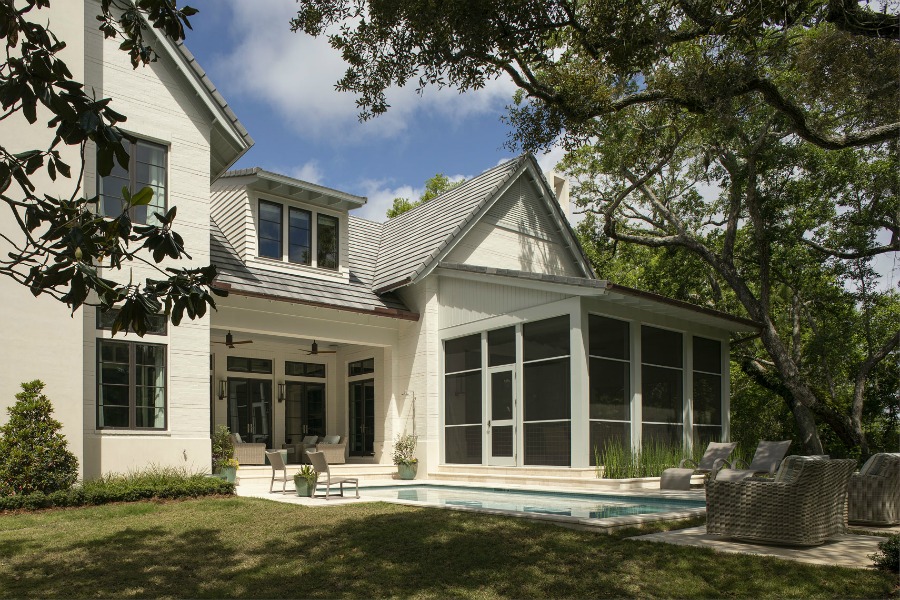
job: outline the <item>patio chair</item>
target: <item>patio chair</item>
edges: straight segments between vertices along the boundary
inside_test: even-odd
[[[265,464],[266,443],[247,443],[243,441],[238,433],[232,433],[232,438],[234,450],[234,458],[242,465],[248,464],[259,465]]]
[[[791,456],[784,460],[774,479],[753,477],[738,481],[708,480],[706,486],[707,514],[707,533],[749,541],[773,544],[806,546],[822,544],[828,539],[845,532],[847,521],[847,486],[856,463],[852,460],[814,460],[800,456]]]
[[[335,485],[340,485],[340,497],[344,496],[343,484],[347,483],[356,485],[356,498],[359,498],[359,487],[358,478],[348,478],[344,477],[340,478],[332,477],[330,473],[329,465],[324,452],[316,452],[309,452],[308,456],[315,471],[320,475],[325,473],[326,496],[326,500],[330,499],[330,486]]]
[[[706,474],[718,469],[728,458],[736,446],[736,443],[722,443],[710,442],[699,463],[690,458],[685,458],[681,460],[678,467],[664,470],[660,479],[660,489],[690,490],[691,477],[696,474]]]
[[[849,522],[873,525],[888,526],[900,523],[900,454],[879,453],[872,456],[859,471],[851,476],[848,488],[848,500]]]
[[[286,483],[293,480],[287,476],[287,468],[282,453],[278,451],[267,451],[265,454],[272,468],[272,477],[270,483],[270,493],[272,493],[275,481],[282,481],[282,493],[286,493]],[[282,475],[277,475],[277,471],[281,471]]]
[[[757,475],[770,475],[776,472],[782,460],[786,454],[792,442],[790,439],[783,441],[760,441],[749,465],[739,459],[732,466],[727,460],[722,463],[728,468],[713,471],[711,477],[721,481],[739,481]],[[743,468],[740,467],[743,462]]]
[[[332,436],[324,436],[320,442],[316,444],[314,450],[325,454],[326,461],[330,464],[346,464],[346,438],[338,435]]]

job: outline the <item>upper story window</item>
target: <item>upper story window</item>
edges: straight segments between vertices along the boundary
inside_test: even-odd
[[[167,146],[143,140],[132,143],[122,140],[129,153],[129,167],[125,169],[116,161],[110,174],[99,179],[100,212],[103,216],[115,218],[119,216],[125,207],[125,203],[122,192],[123,187],[133,194],[149,186],[153,192],[153,197],[149,205],[133,207],[129,212],[132,222],[144,224],[158,224],[154,213],[164,213],[166,209],[167,171]]]
[[[165,314],[148,315],[147,324],[147,334],[166,335],[167,331],[167,318]],[[106,311],[102,311],[98,309],[96,312],[97,319],[96,328],[102,330],[111,330],[115,320],[120,313],[120,309],[110,309]],[[126,333],[131,332],[131,328],[127,327]]]
[[[261,199],[258,202],[258,256],[335,271],[339,269],[339,234],[340,218]],[[282,243],[287,238],[287,244]]]
[[[337,270],[338,266],[338,219],[330,216],[319,214],[317,221],[317,254],[318,266],[322,268]]]

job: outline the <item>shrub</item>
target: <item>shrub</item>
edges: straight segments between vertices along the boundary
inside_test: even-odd
[[[409,465],[417,463],[417,459],[415,456],[415,452],[417,444],[417,436],[412,434],[398,434],[394,446],[392,458],[395,465]]]
[[[16,395],[17,402],[7,409],[10,416],[9,421],[0,428],[0,495],[41,493],[47,494],[70,488],[77,480],[78,460],[68,449],[65,437],[60,431],[61,423],[52,417],[53,408],[50,401],[42,392],[45,384],[38,380],[20,384],[23,391]]]
[[[213,473],[218,473],[222,466],[226,466],[224,462],[234,457],[234,448],[230,432],[227,426],[223,425],[218,425],[212,436],[212,463]]]
[[[873,561],[876,567],[883,570],[895,572],[900,572],[900,534],[892,534],[885,540],[879,544],[879,551],[869,556]]]
[[[154,467],[126,474],[112,474],[84,482],[77,486],[67,490],[61,490],[48,494],[37,492],[27,495],[0,497],[0,511],[9,510],[31,510],[53,507],[68,507],[104,504],[114,502],[133,502],[142,500],[188,498],[215,495],[230,495],[234,493],[234,484],[198,473],[190,473],[183,469],[171,467]]]

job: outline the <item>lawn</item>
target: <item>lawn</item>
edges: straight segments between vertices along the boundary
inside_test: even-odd
[[[379,503],[313,508],[246,498],[212,498],[177,502],[121,504],[0,516],[0,597],[240,597],[359,598],[400,596],[417,598],[702,597],[761,597],[870,598],[890,595],[896,577],[872,571],[806,565],[762,557],[715,554],[709,550],[623,540],[634,532],[604,535],[519,519]]]

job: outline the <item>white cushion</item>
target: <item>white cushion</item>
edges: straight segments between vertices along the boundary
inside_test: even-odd
[[[233,443],[238,444],[243,443],[243,441],[238,433],[232,433],[231,435],[232,437]]]
[[[322,443],[329,444],[338,444],[340,441],[340,437],[339,435],[336,435],[332,436],[325,436]]]
[[[313,446],[317,443],[318,439],[318,436],[305,436],[302,441],[303,446]]]

